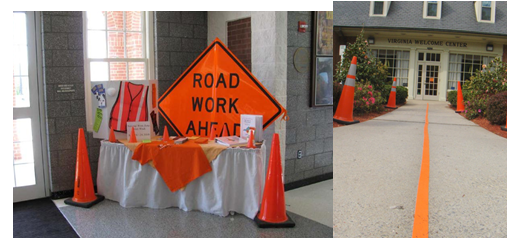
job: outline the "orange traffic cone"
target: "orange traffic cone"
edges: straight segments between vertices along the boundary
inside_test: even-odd
[[[347,125],[357,123],[359,123],[359,121],[353,119],[354,96],[355,86],[356,66],[357,62],[357,58],[355,55],[352,60],[342,92],[333,120],[338,123]]]
[[[170,140],[169,137],[167,129],[167,126],[165,126],[162,140],[167,142],[168,141]]]
[[[136,134],[135,136],[135,131],[134,127],[131,127],[131,132],[130,136],[129,143],[136,143],[137,141]]]
[[[388,104],[384,107],[386,108],[395,109],[399,108],[396,105],[396,77],[394,77],[394,78],[391,90],[390,95],[388,102]]]
[[[224,137],[229,136],[228,133],[226,125],[226,123],[223,127],[223,128],[221,136]]]
[[[110,128],[109,141],[109,142],[114,143],[117,141],[115,136],[113,128]]]
[[[461,86],[461,82],[459,80],[457,83],[458,87],[457,94],[457,110],[454,112],[459,113],[465,111],[465,107],[463,102],[463,98]]]
[[[506,131],[507,131],[507,119],[506,122],[506,126],[504,127],[505,126],[501,126],[501,130]]]
[[[254,219],[256,223],[260,228],[277,227],[293,227],[296,225],[291,218],[287,215],[284,194],[284,187],[282,179],[282,172],[280,148],[279,140],[279,136],[276,132],[273,137],[272,145],[268,168],[261,207],[259,212]]]
[[[67,204],[80,207],[88,208],[94,205],[103,200],[104,200],[104,196],[99,195],[95,195],[94,191],[94,187],[89,163],[89,159],[87,149],[84,132],[83,128],[80,128],[78,134],[77,157],[75,178],[74,197],[65,200],[64,203]]]
[[[214,140],[215,138],[216,133],[215,128],[213,125],[211,128],[210,137],[209,135],[209,140]]]
[[[250,130],[249,136],[248,139],[247,148],[252,148],[250,149],[256,148],[256,147],[254,143],[255,139],[253,132],[253,130]]]

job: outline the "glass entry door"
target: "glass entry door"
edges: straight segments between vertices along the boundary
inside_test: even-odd
[[[430,100],[438,100],[438,93],[439,77],[440,65],[436,63],[418,63],[417,88],[417,99]]]
[[[38,73],[36,52],[36,20],[34,12],[13,12],[13,113],[13,201],[15,202],[44,197],[46,196],[42,154],[41,124],[40,119]]]

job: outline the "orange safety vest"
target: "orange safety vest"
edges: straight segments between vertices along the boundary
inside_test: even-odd
[[[141,84],[134,84],[126,81],[120,82],[120,83],[119,93],[112,110],[110,116],[109,126],[118,132],[127,132],[127,122],[136,121],[148,121],[147,102],[149,86]]]

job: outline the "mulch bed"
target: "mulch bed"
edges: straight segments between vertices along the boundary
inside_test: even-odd
[[[471,121],[483,128],[493,133],[502,137],[507,138],[507,131],[505,131],[501,130],[501,126],[499,125],[492,125],[486,118],[482,117],[477,117]],[[455,111],[456,109],[457,108],[449,104],[449,108]],[[466,118],[466,114],[464,113],[458,113],[465,118]]]
[[[359,120],[360,122],[361,123],[367,121],[385,114],[391,112],[395,110],[396,109],[392,109],[384,108],[384,109],[382,112],[378,113],[374,113],[362,114],[358,115],[354,113],[353,117],[355,121],[356,120]],[[336,122],[333,121],[333,127],[338,127],[345,126],[344,124],[340,124]],[[407,103],[403,103],[405,104],[400,104],[396,106],[399,107],[400,107]]]

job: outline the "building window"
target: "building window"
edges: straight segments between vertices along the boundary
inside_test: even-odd
[[[85,79],[85,88],[86,92],[90,92],[92,82],[102,81],[143,80],[154,79],[153,60],[153,41],[149,32],[152,32],[152,23],[149,19],[151,16],[149,12],[137,11],[87,11],[83,13],[84,19],[84,45]],[[87,111],[90,111],[91,103],[90,94],[87,94]],[[90,116],[87,122],[90,130],[93,121]]]
[[[457,81],[461,81],[461,86],[466,81],[470,80],[471,76],[478,70],[482,70],[482,65],[487,65],[495,58],[490,56],[455,54],[450,54],[449,61],[448,84],[448,89],[457,89]]]
[[[477,22],[495,23],[495,12],[496,2],[494,1],[476,1],[474,5],[475,6]]]
[[[481,20],[490,21],[491,19],[491,2],[489,1],[482,1],[481,6],[482,4],[481,13]]]
[[[430,19],[440,19],[441,17],[441,8],[442,2],[440,1],[424,1],[423,10],[423,18]]]
[[[388,77],[388,81],[392,81],[395,76],[397,80],[397,85],[402,86],[408,86],[408,81],[409,61],[410,51],[390,50],[375,49],[371,49],[371,55],[379,59],[383,64],[387,66],[390,74]]]
[[[383,14],[383,5],[384,5],[383,1],[375,1],[374,3],[374,7],[373,14],[375,15],[379,15]]]
[[[370,16],[379,17],[386,17],[390,6],[391,1],[371,1],[370,4],[370,10],[369,14]]]

